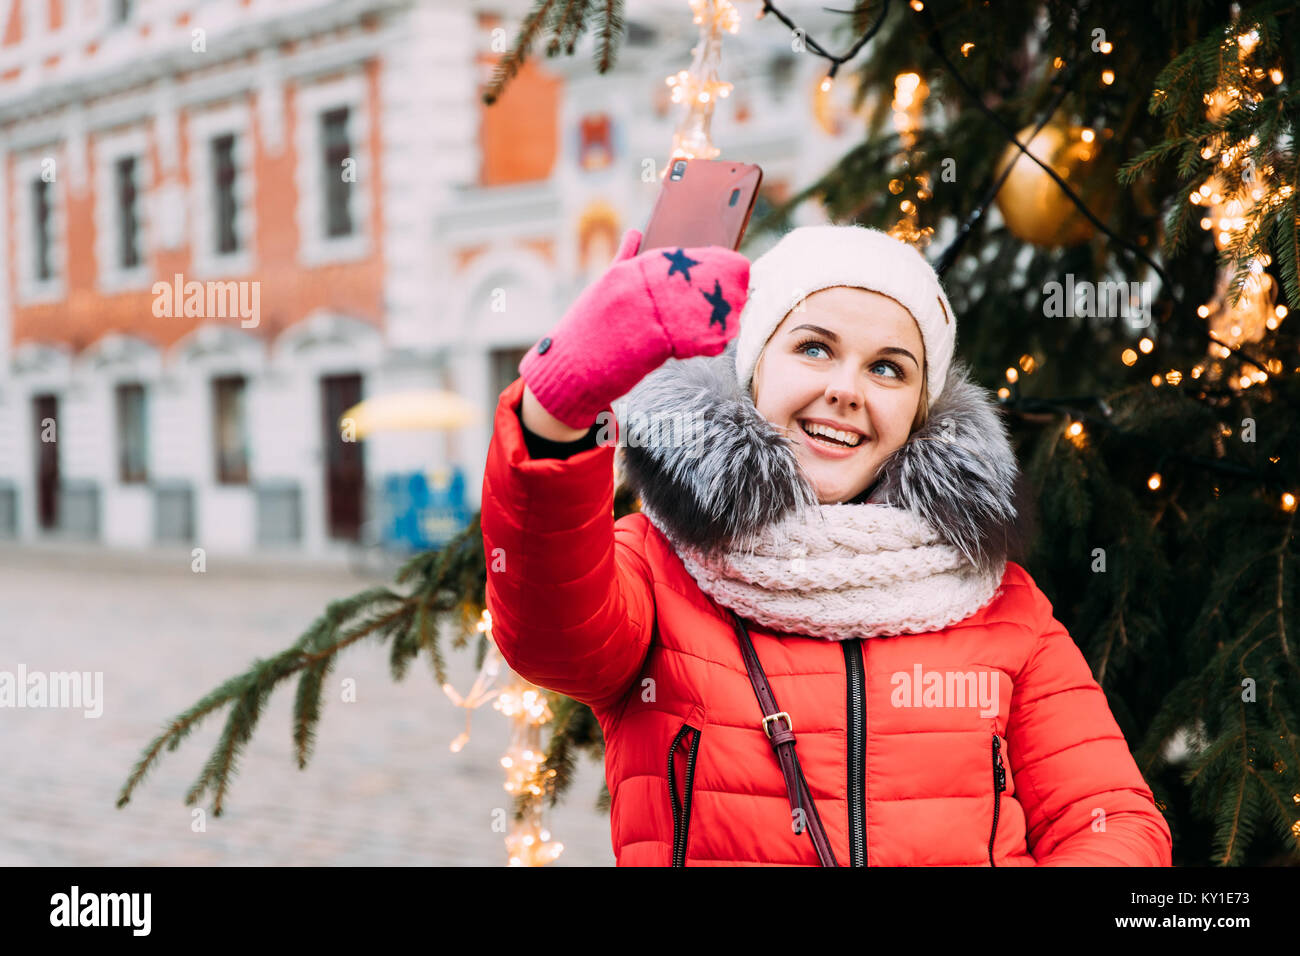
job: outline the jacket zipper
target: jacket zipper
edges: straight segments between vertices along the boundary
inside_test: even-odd
[[[697,751],[700,739],[700,731],[685,723],[675,736],[668,757],[668,778],[673,816],[674,834],[672,858],[671,866],[684,868],[692,802],[693,782]],[[675,763],[674,757],[678,746],[682,739],[689,732],[693,734],[687,758],[685,789],[683,797],[679,800],[677,789]]]
[[[844,650],[847,679],[848,779],[848,804],[850,843],[850,866],[866,866],[865,756],[866,723],[863,657],[861,639],[841,641]]]
[[[989,842],[989,858],[990,866],[995,866],[993,855],[993,849],[997,829],[1000,807],[1000,793],[1006,789],[1006,774],[1001,755],[1001,742],[999,737],[995,732],[992,736],[992,754],[994,793],[994,805],[992,829]]]

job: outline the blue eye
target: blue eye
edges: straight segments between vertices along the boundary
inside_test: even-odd
[[[817,349],[829,356],[831,349],[823,342],[814,338],[809,338],[799,343],[795,348],[797,354],[810,355],[810,349]],[[898,363],[888,360],[879,360],[870,366],[874,370],[882,366],[889,368],[893,371],[892,377],[901,380],[906,380],[906,374],[903,369]]]
[[[808,354],[808,347],[819,349],[828,354],[830,353],[825,344],[815,339],[808,339],[796,345],[796,352],[800,354]]]

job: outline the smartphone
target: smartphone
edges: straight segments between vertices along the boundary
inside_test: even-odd
[[[752,213],[762,179],[762,170],[758,165],[726,160],[679,159],[671,161],[639,248],[642,253],[653,248],[719,246],[737,251]]]

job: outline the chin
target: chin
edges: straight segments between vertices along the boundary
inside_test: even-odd
[[[829,504],[849,502],[872,484],[869,476],[859,481],[848,483],[841,477],[832,478],[828,476],[822,476],[812,475],[812,483],[821,504]]]

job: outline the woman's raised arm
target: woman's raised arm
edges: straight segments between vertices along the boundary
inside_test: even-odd
[[[502,657],[525,679],[599,708],[620,698],[641,668],[653,632],[655,608],[650,570],[645,559],[645,523],[616,529],[613,517],[613,444],[598,445],[563,459],[530,457],[523,425],[540,437],[561,443],[584,437],[612,403],[670,358],[720,354],[737,331],[748,288],[749,262],[743,255],[717,246],[638,253],[641,233],[629,229],[610,268],[580,295],[554,330],[527,353],[520,365],[520,377],[501,394],[484,477],[481,520],[487,570],[487,602]]]

